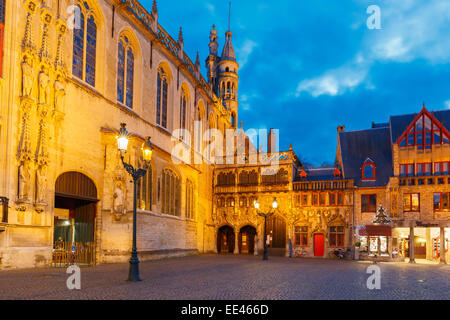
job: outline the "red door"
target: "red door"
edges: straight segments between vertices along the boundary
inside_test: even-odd
[[[314,256],[323,256],[324,254],[324,235],[322,234],[315,234],[314,237]]]

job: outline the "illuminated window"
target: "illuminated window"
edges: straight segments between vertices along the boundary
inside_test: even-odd
[[[376,195],[372,194],[370,195],[361,195],[361,212],[376,212]]]
[[[4,35],[5,15],[5,0],[0,0],[0,77],[4,76],[3,75],[2,70],[3,72],[3,51]]]
[[[188,219],[192,219],[192,221],[195,217],[194,210],[194,187],[193,183],[189,180],[187,180],[186,183],[186,218]]]
[[[303,206],[307,206],[308,204],[308,195],[306,194],[302,194],[302,204]]]
[[[325,206],[326,204],[326,194],[324,193],[320,193],[319,196],[319,205],[321,206]]]
[[[434,165],[434,174],[437,175],[448,175],[449,173],[449,162],[435,162]]]
[[[308,244],[308,227],[306,226],[295,226],[295,245],[300,246],[307,246]]]
[[[424,176],[431,175],[432,171],[432,164],[430,163],[418,163],[417,166],[417,176]]]
[[[443,210],[448,211],[450,208],[450,200],[449,202],[450,197],[450,193],[445,192],[443,193],[434,193],[433,200],[433,206],[435,211],[438,211]]]
[[[137,206],[142,210],[144,210],[151,211],[152,193],[152,172],[151,167],[149,167],[145,176],[138,180],[137,185]]]
[[[180,216],[180,206],[181,186],[180,179],[173,171],[169,169],[164,169],[162,176],[162,213],[176,216]]]
[[[133,106],[133,93],[134,71],[134,57],[133,50],[127,37],[123,36],[120,40],[118,46],[118,64],[117,87],[117,99],[120,103],[124,104],[131,109]]]
[[[95,86],[96,66],[97,26],[95,20],[87,3],[85,1],[82,6],[78,3],[75,7],[75,20],[80,22],[79,28],[74,28],[73,35],[73,52],[72,71],[73,75],[92,86]]]
[[[318,201],[319,195],[317,194],[312,194],[312,204],[313,206],[317,206],[319,203],[319,199]]]
[[[240,207],[247,207],[247,198],[245,197],[240,197],[239,202]]]
[[[405,212],[412,211],[419,211],[420,209],[420,201],[419,194],[404,194],[403,199],[404,199],[403,204],[403,209]]]
[[[156,113],[156,120],[157,124],[163,126],[161,127],[167,128],[167,115],[168,93],[168,81],[167,76],[163,69],[159,67],[157,77],[157,90]]]
[[[335,247],[344,246],[344,227],[342,226],[331,226],[329,229],[329,243],[330,247]]]

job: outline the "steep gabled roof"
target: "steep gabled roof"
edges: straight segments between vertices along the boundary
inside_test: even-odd
[[[398,141],[413,124],[424,114],[431,118],[432,121],[438,124],[439,127],[443,125],[443,131],[448,134],[448,130],[450,127],[450,110],[444,110],[433,112],[429,112],[424,106],[420,113],[395,116],[390,116],[390,123],[391,131],[392,143],[397,143]]]
[[[340,132],[339,137],[341,149],[341,154],[343,165],[344,179],[354,179],[355,186],[366,187],[373,187],[384,186],[389,182],[389,177],[393,175],[392,158],[392,148],[390,135],[390,131],[388,127],[356,131]],[[364,181],[363,182],[361,168],[368,157],[375,163],[376,176],[376,180]]]

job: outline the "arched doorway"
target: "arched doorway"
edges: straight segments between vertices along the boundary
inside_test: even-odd
[[[254,227],[250,226],[244,226],[244,227],[240,229],[239,238],[239,252],[245,254],[253,254],[254,252],[255,242],[256,230]]]
[[[217,236],[217,245],[218,253],[232,253],[234,252],[235,244],[235,236],[233,228],[227,225],[226,225],[219,228]]]
[[[270,237],[269,250],[269,255],[277,255],[284,256],[286,247],[286,224],[284,219],[278,215],[274,215],[267,219],[267,233]]]
[[[78,172],[66,172],[58,177],[55,184],[55,200],[53,258],[53,266],[61,267],[75,263],[82,265],[93,265],[95,257],[95,239],[94,239],[97,196],[97,189],[93,181],[83,174]]]

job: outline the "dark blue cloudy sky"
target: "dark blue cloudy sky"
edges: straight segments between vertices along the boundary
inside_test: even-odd
[[[450,0],[401,0],[397,1],[335,0],[233,0],[231,26],[237,58],[240,64],[239,121],[244,121],[244,128],[278,128],[280,132],[280,149],[288,149],[290,142],[300,157],[315,165],[334,161],[336,142],[336,126],[344,124],[347,131],[369,128],[372,122],[387,122],[389,115],[419,112],[424,101],[429,110],[450,109]],[[208,37],[212,24],[216,25],[220,35],[219,41],[222,48],[228,21],[228,0],[158,0],[160,22],[176,40],[179,27],[183,27],[186,53],[195,61],[195,53],[199,51],[204,74],[204,61],[208,53]],[[378,5],[381,10],[381,30],[369,30],[366,25],[368,5]],[[150,12],[152,0],[141,0]]]

